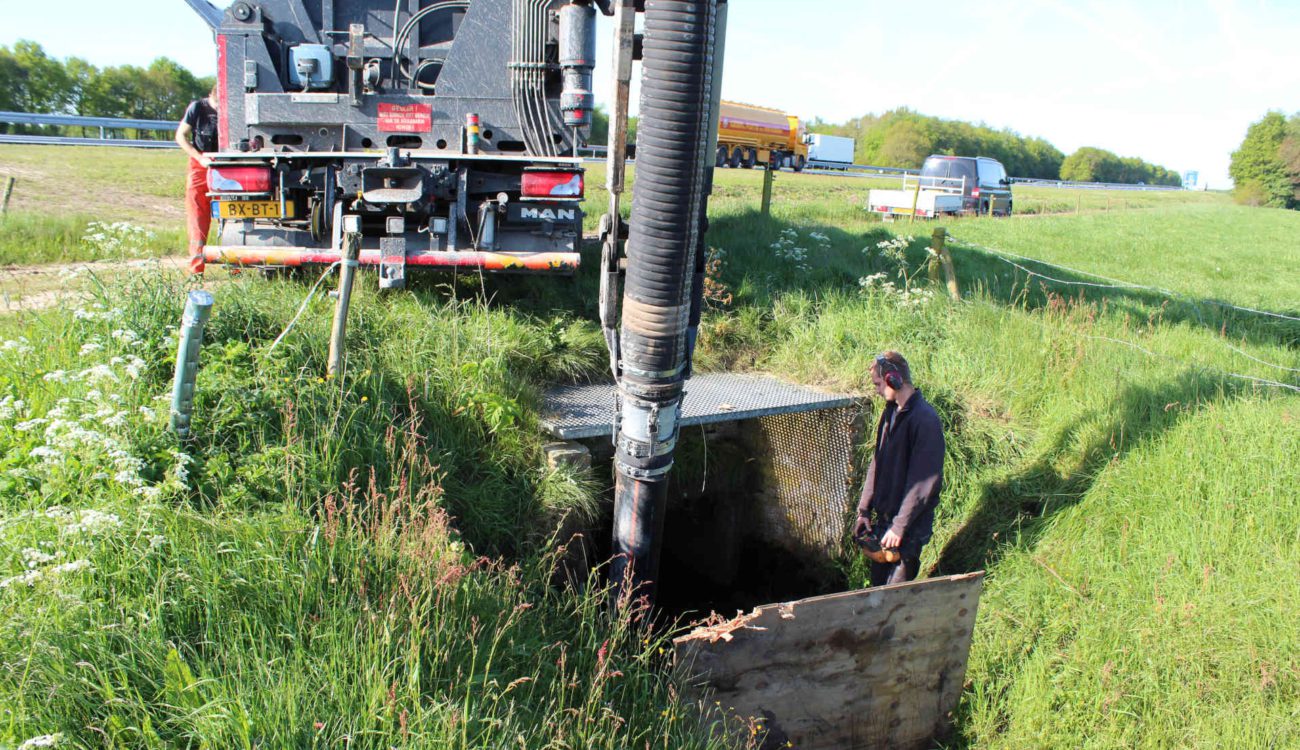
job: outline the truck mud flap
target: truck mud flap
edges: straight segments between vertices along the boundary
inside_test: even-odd
[[[457,270],[479,270],[505,272],[571,274],[578,269],[580,253],[550,252],[521,253],[474,251],[421,251],[407,253],[404,258],[405,269],[422,268]],[[204,249],[205,262],[242,266],[267,266],[296,267],[328,265],[342,260],[342,254],[334,249],[299,247],[209,246]],[[376,249],[361,250],[359,261],[362,266],[381,266],[385,260],[384,252]]]
[[[727,729],[742,739],[763,736],[762,748],[795,747],[805,750],[865,748],[930,748],[948,732],[963,685],[984,572],[976,572],[765,605],[725,622],[700,627],[674,640],[676,677],[695,698],[718,704],[726,712]]]

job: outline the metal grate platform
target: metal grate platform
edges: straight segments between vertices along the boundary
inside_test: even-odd
[[[793,385],[765,375],[723,373],[698,375],[686,381],[681,426],[688,426],[845,407],[854,403],[852,398],[839,394],[828,394],[805,386]],[[615,386],[611,384],[555,387],[546,392],[540,422],[544,431],[559,439],[578,439],[611,435],[615,412]]]

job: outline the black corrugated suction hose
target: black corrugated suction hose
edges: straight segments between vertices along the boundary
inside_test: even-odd
[[[681,369],[685,359],[685,333],[689,318],[703,172],[698,153],[707,134],[710,38],[709,16],[712,3],[677,0],[650,0],[646,5],[641,112],[638,134],[637,169],[627,250],[628,258],[624,298],[635,303],[623,306],[623,359],[637,370],[659,372]]]
[[[672,466],[681,396],[689,357],[687,333],[692,320],[692,297],[700,275],[696,255],[701,232],[704,195],[704,157],[711,113],[713,1],[647,0],[643,49],[643,73],[635,187],[632,201],[620,336],[621,372],[620,382],[621,420],[616,446],[616,486],[612,578],[619,587],[630,586],[652,598],[657,575],[666,496],[666,473]]]

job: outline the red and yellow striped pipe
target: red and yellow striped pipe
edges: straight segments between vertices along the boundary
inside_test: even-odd
[[[475,251],[422,251],[406,253],[405,265],[415,267],[495,271],[570,274],[578,269],[581,254],[560,252],[510,253]],[[341,260],[343,255],[337,250],[300,247],[208,246],[204,248],[204,262],[234,265],[298,267],[316,265],[328,265]],[[378,249],[362,250],[358,261],[363,265],[378,266],[384,258]]]

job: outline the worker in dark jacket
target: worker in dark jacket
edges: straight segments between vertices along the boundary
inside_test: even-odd
[[[912,383],[909,365],[899,352],[887,351],[877,357],[871,368],[871,377],[876,390],[887,401],[876,431],[876,446],[862,488],[854,530],[854,537],[875,536],[884,550],[896,550],[899,558],[896,562],[871,562],[870,584],[874,586],[911,581],[918,575],[921,550],[932,536],[935,509],[940,496],[945,448],[941,422],[933,408]]]

